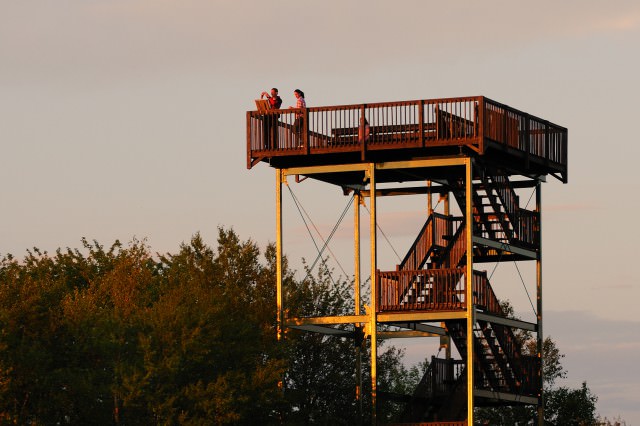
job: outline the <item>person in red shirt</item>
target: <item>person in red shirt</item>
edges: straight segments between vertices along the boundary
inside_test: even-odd
[[[278,89],[276,88],[272,88],[270,94],[265,91],[264,90],[261,94],[261,99],[266,96],[269,102],[271,109],[280,109],[281,103],[282,105],[282,100],[278,95]]]
[[[265,149],[278,149],[278,122],[279,114],[268,114],[264,119],[264,141]],[[271,110],[280,109],[283,100],[278,95],[278,88],[272,88],[270,94],[265,91],[261,92],[261,99],[266,96]]]

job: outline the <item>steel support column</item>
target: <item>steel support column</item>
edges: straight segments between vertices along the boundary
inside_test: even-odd
[[[282,189],[283,173],[281,169],[276,169],[276,274],[277,294],[276,292],[277,304],[277,339],[281,340],[283,336],[284,319],[283,312],[283,301],[282,276],[283,272],[282,267],[283,262],[282,239]]]
[[[362,194],[357,190],[354,194],[354,289],[355,315],[360,315],[360,311],[361,297],[360,292],[361,288],[360,274],[361,270],[360,245],[360,204],[362,200]],[[355,349],[356,353],[356,401],[358,409],[358,415],[361,425],[363,421],[362,379],[361,344],[357,344]],[[356,326],[361,326],[361,324],[356,324]]]
[[[541,184],[539,181],[536,186],[536,211],[538,215],[538,253],[536,261],[537,307],[537,354],[539,362],[540,370],[538,378],[538,383],[540,391],[537,410],[538,416],[538,426],[544,426],[544,401],[543,378],[543,346],[544,340],[543,327],[542,284],[542,233],[541,224],[542,220],[541,209]]]
[[[473,214],[472,205],[473,199],[472,195],[473,191],[473,177],[472,162],[470,158],[466,158],[465,166],[465,195],[466,199],[465,203],[466,207],[464,211],[466,232],[466,278],[465,283],[466,319],[466,331],[467,385],[467,425],[473,425],[474,419],[473,413],[474,401],[474,360],[473,341],[474,337],[473,333],[474,321],[473,287]]]
[[[356,191],[354,194],[354,284],[355,306],[355,315],[360,315],[360,309],[361,297],[360,293],[361,287],[360,274],[361,270],[360,247],[360,205],[363,198],[360,192]]]
[[[376,175],[375,177],[376,168],[375,163],[370,163],[368,168],[370,192],[372,195],[370,198],[370,242],[371,272],[370,287],[371,303],[369,315],[370,319],[369,327],[371,350],[371,388],[372,418],[372,425],[377,425],[377,276],[377,231],[376,227],[377,223],[376,210]]]

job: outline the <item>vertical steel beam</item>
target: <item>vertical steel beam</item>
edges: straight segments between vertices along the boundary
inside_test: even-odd
[[[361,271],[360,244],[360,204],[363,196],[357,190],[354,194],[354,279],[355,311],[355,315],[360,315],[361,296],[360,294],[361,286],[360,275]],[[356,346],[356,399],[358,408],[358,417],[361,425],[363,421],[362,379],[361,350],[361,344]]]
[[[360,308],[361,300],[360,289],[361,283],[360,279],[361,267],[361,260],[360,256],[361,252],[360,243],[360,205],[363,198],[360,192],[356,191],[354,195],[354,273],[354,281],[355,289],[354,287],[355,303],[355,314],[360,316]]]
[[[539,180],[536,186],[536,211],[538,215],[538,253],[536,261],[537,305],[537,354],[539,362],[540,370],[538,378],[538,384],[540,391],[537,410],[538,414],[538,426],[544,426],[544,402],[543,379],[543,346],[544,342],[543,325],[542,284],[542,235],[541,222],[542,218],[541,211],[541,184]]]
[[[467,157],[465,163],[465,186],[466,208],[464,213],[466,230],[466,280],[465,284],[466,318],[466,326],[467,332],[466,336],[467,366],[467,425],[474,425],[473,407],[474,407],[474,372],[473,329],[475,321],[474,315],[473,290],[473,246],[472,240],[473,227],[472,200],[473,182],[472,180],[473,174],[471,158]],[[451,268],[456,265],[450,265]]]
[[[281,340],[283,336],[283,328],[284,322],[283,311],[284,313],[283,300],[282,278],[283,273],[282,266],[283,262],[282,239],[282,191],[283,171],[280,169],[276,169],[276,261],[277,307],[277,339]]]
[[[369,168],[370,204],[370,237],[371,277],[370,281],[371,285],[370,293],[371,295],[370,322],[369,326],[370,330],[371,351],[371,381],[372,425],[377,425],[377,283],[377,231],[376,226],[377,224],[376,197],[375,163],[370,163]]]

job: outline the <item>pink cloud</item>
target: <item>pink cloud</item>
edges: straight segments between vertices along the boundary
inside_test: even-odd
[[[640,28],[640,13],[637,13],[629,15],[619,16],[609,19],[607,19],[597,23],[598,28],[606,31],[625,32],[632,31],[636,30]]]

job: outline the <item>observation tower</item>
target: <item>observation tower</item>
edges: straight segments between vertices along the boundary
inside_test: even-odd
[[[248,169],[264,162],[276,170],[277,319],[279,338],[287,327],[349,338],[368,346],[371,359],[371,423],[376,425],[378,400],[386,396],[404,404],[402,422],[429,425],[473,425],[473,407],[527,404],[537,406],[538,424],[543,425],[542,362],[543,320],[542,300],[541,185],[550,177],[567,183],[567,128],[481,96],[295,109],[250,111],[246,115]],[[283,236],[282,185],[292,179],[310,178],[333,186],[354,197],[354,283],[355,311],[349,315],[296,318],[288,317],[282,277]],[[384,337],[438,337],[446,350],[444,358],[432,357],[428,370],[411,395],[384,395],[377,387],[377,342]],[[380,270],[377,243],[377,198],[392,196],[423,196],[429,200],[423,223],[401,263],[391,270]],[[499,303],[512,297],[517,286],[507,284],[505,294],[497,294],[481,264],[494,264],[502,262],[533,262],[535,266],[535,321],[524,321],[507,316]],[[362,252],[360,245],[360,205],[369,205],[369,250]],[[369,307],[361,310],[361,278],[370,274]],[[525,331],[537,339],[536,352],[524,350],[520,337]],[[363,274],[360,269],[361,256],[370,256],[370,272]],[[433,194],[444,200],[439,212],[431,206]],[[357,382],[356,396],[360,396],[361,382]]]

